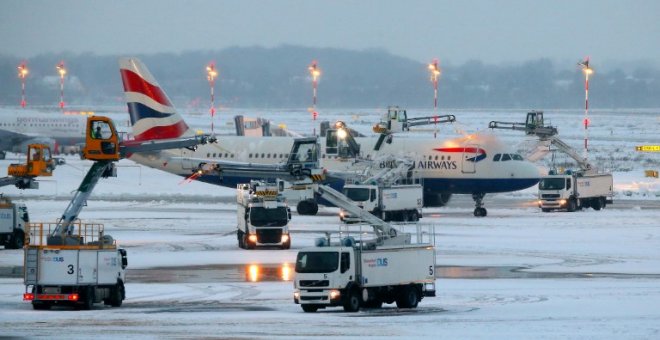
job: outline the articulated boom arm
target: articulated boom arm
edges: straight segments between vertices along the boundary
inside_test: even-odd
[[[531,125],[524,123],[513,122],[509,122],[491,121],[489,124],[489,128],[494,129],[507,129],[511,130],[524,131],[528,135],[534,135],[540,138],[548,138],[557,134],[558,132],[556,128],[551,126],[541,126]]]
[[[377,242],[385,244],[410,244],[410,234],[399,234],[399,232],[389,224],[361,208],[354,202],[341,193],[328,186],[320,184],[315,184],[313,188],[316,194],[334,205],[347,211],[353,216],[355,216],[368,223],[372,226],[377,237]]]
[[[75,237],[71,237],[73,223],[76,219],[92,193],[100,178],[115,177],[116,173],[115,161],[127,157],[130,153],[156,151],[177,148],[194,148],[198,145],[214,141],[206,136],[197,136],[163,140],[135,141],[120,142],[112,120],[106,117],[98,116],[88,117],[86,143],[82,153],[86,159],[95,161],[87,173],[54,229],[49,236],[48,245],[59,245],[76,244],[81,241]],[[106,135],[101,131],[106,128]]]
[[[437,116],[419,117],[409,118],[405,121],[403,125],[406,130],[413,126],[430,125],[440,123],[452,123],[456,121],[455,115],[435,115]]]
[[[532,111],[527,113],[526,123],[491,121],[489,124],[489,128],[494,129],[505,129],[523,131],[528,135],[533,135],[538,137],[541,139],[548,138],[557,135],[558,131],[556,127],[544,124],[543,111]]]
[[[66,244],[66,236],[71,232],[70,228],[72,224],[77,218],[80,212],[85,205],[87,200],[101,177],[108,177],[114,174],[114,163],[110,161],[97,161],[92,166],[86,175],[63,214],[56,227],[50,234],[49,243],[60,244]]]
[[[553,136],[553,137],[548,138],[549,141],[562,152],[564,153],[576,161],[579,167],[583,170],[590,170],[594,167],[573,148],[558,138]]]
[[[196,136],[174,139],[153,140],[143,141],[124,141],[119,144],[120,154],[120,158],[124,158],[132,153],[158,151],[168,149],[185,148],[193,150],[199,145],[209,143],[213,143],[217,140],[215,138],[207,135],[194,135]]]
[[[533,135],[539,138],[539,147],[545,146],[549,143],[555,146],[561,151],[576,161],[579,167],[583,170],[588,170],[592,169],[592,165],[570,146],[557,137],[558,131],[556,127],[545,125],[542,111],[532,111],[527,113],[526,123],[512,122],[505,122],[491,121],[488,128],[497,129],[508,129],[512,130],[523,131],[528,135]],[[546,154],[538,151],[534,153],[534,158],[529,160],[536,160],[541,158]]]

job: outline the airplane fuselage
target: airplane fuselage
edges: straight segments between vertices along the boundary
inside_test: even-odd
[[[385,155],[408,158],[414,160],[414,177],[419,178],[424,187],[425,193],[451,193],[462,194],[506,192],[524,189],[536,184],[540,177],[539,171],[533,164],[513,156],[515,152],[491,135],[483,135],[449,140],[398,137],[390,144],[384,144],[379,151],[374,151],[375,137],[355,138],[361,146],[361,157],[378,159]],[[137,154],[130,157],[137,162],[182,176],[190,176],[204,160],[208,163],[236,162],[258,164],[273,164],[286,162],[294,139],[286,137],[250,137],[220,136],[218,143],[200,146],[195,152],[185,149],[165,151],[158,154]],[[353,163],[329,153],[326,147],[321,144],[320,165],[330,171],[351,171]],[[208,174],[200,177],[201,181],[229,187],[249,181],[249,177]],[[507,161],[494,161],[494,156],[500,154],[512,155]],[[392,167],[383,161],[377,167]]]
[[[34,141],[46,142],[51,141],[59,145],[66,146],[79,144],[84,142],[85,117],[79,116],[67,116],[56,113],[50,114],[28,113],[21,113],[17,112],[14,114],[6,114],[0,115],[0,151],[25,152],[25,144]]]

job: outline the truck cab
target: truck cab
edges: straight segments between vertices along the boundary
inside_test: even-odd
[[[540,179],[538,186],[539,190],[539,206],[546,211],[553,209],[566,209],[572,211],[578,208],[571,203],[571,199],[574,195],[574,185],[573,176],[569,175],[548,175]]]
[[[0,196],[0,245],[4,245],[6,249],[16,249],[23,248],[25,236],[25,227],[29,222],[29,217],[26,206],[21,203],[13,203],[7,198]]]
[[[286,202],[278,194],[278,187],[274,184],[268,184],[258,181],[253,181],[248,184],[239,184],[237,188],[237,238],[239,247],[245,249],[253,249],[260,246],[271,246],[289,249],[291,242],[289,234],[288,223],[291,218],[291,212]]]
[[[296,277],[295,281],[296,289],[294,296],[295,303],[300,303],[304,312],[314,312],[322,306],[344,306],[345,310],[350,311],[360,304],[360,300],[352,301],[350,299],[359,299],[358,292],[353,292],[352,288],[357,289],[358,274],[356,270],[355,260],[356,256],[353,247],[316,247],[303,249],[297,255],[295,267]]]

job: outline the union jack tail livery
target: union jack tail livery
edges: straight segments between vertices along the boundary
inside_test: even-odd
[[[193,134],[182,118],[178,113],[165,93],[144,64],[138,58],[120,58],[119,63],[124,90],[132,127],[132,131],[136,140],[170,139]]]

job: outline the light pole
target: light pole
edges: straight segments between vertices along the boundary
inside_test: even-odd
[[[211,130],[214,134],[214,124],[215,106],[214,102],[215,94],[214,96],[215,79],[218,75],[218,72],[215,67],[215,63],[213,62],[206,66],[207,75],[207,79],[209,83],[210,89],[210,93],[211,105],[210,109],[211,121]]]
[[[18,67],[18,76],[21,80],[21,102],[20,104],[22,108],[25,108],[26,104],[25,93],[25,79],[27,75],[29,72],[26,61],[23,61]]]
[[[438,80],[440,76],[441,72],[439,66],[439,61],[436,57],[432,62],[428,64],[428,69],[430,73],[430,79],[433,84],[434,90],[434,112],[436,115],[434,118],[436,128],[434,131],[434,138],[438,137],[437,136],[437,118],[438,96]]]
[[[313,60],[308,69],[310,74],[312,78],[313,90],[313,105],[311,110],[312,112],[312,117],[314,121],[317,119],[318,114],[316,110],[317,96],[317,89],[318,79],[321,75],[321,71],[318,65],[316,60]],[[313,135],[315,135],[315,126]]]
[[[589,77],[594,72],[589,63],[590,63],[589,56],[582,61],[577,64],[582,68],[582,70],[585,76],[585,116],[583,124],[584,124],[584,130],[585,134],[584,139],[584,157],[585,161],[588,160],[588,127],[589,123],[588,108],[589,107],[588,102]]]
[[[63,61],[59,61],[61,62],[56,66],[56,68],[60,76],[60,100],[59,105],[62,110],[64,109],[64,105],[65,105],[63,98],[64,98],[64,78],[67,72]]]

